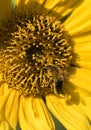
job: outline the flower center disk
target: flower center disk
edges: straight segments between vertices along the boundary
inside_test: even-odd
[[[52,93],[57,94],[61,91],[64,79],[65,79],[65,73],[67,73],[72,59],[72,48],[62,25],[60,21],[55,20],[55,18],[51,16],[35,15],[31,15],[31,17],[18,22],[14,23],[16,27],[16,31],[8,34],[10,38],[7,42],[7,46],[6,47],[1,49],[0,54],[1,59],[0,60],[1,66],[0,71],[3,71],[3,77],[6,82],[8,82],[10,88],[16,89],[19,93],[24,95],[25,96],[35,96],[33,97],[42,96]]]

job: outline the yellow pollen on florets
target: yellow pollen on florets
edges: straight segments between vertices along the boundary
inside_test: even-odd
[[[19,93],[24,95],[25,96],[31,96],[31,95],[35,97],[37,96],[41,96],[52,93],[60,93],[63,83],[63,82],[65,78],[64,73],[68,71],[72,58],[72,48],[67,38],[66,32],[65,32],[61,22],[56,20],[51,16],[34,15],[29,19],[27,19],[16,23],[15,28],[16,26],[16,31],[12,32],[8,34],[9,37],[7,41],[7,45],[6,46],[1,48],[0,53],[0,61],[1,67],[0,65],[0,70],[3,74],[3,77],[4,81],[8,82],[10,88],[16,89]]]

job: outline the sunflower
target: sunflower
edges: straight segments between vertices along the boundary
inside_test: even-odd
[[[0,130],[16,130],[19,126],[21,130],[55,130],[54,122],[50,114],[51,113],[63,124],[66,129],[73,130],[91,130],[91,78],[91,38],[91,0],[39,0],[9,0],[6,2],[0,0]]]

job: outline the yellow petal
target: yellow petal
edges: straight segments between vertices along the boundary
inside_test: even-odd
[[[81,67],[84,66],[86,67],[84,68],[91,68],[90,64],[91,66],[91,60],[90,62],[91,56],[91,54],[89,52],[88,54],[84,55],[86,54],[80,54],[78,60],[77,58],[77,62]],[[87,62],[87,66],[86,64]]]
[[[72,104],[77,104],[77,105],[81,111],[83,111],[85,114],[89,119],[91,122],[91,93],[87,90],[82,89],[75,86],[75,85],[68,81],[67,81],[65,82],[64,83],[64,88],[65,94],[67,97],[67,98],[66,102]]]
[[[5,118],[5,106],[8,99],[9,95],[11,91],[12,90],[9,90],[5,92],[3,90],[4,94],[3,92],[1,97],[0,95],[0,120],[6,119]]]
[[[85,33],[81,35],[79,33],[78,36],[74,37],[72,37],[73,42],[74,41],[76,47],[77,43],[78,45],[83,43],[90,42],[91,40],[91,32],[87,32],[89,33]]]
[[[87,68],[91,68],[90,64],[91,66],[91,42],[84,42],[81,44],[79,44],[74,47],[74,52],[77,54],[78,58],[77,57],[76,61],[81,67],[85,65],[85,67]],[[84,64],[88,64],[86,65]],[[82,65],[82,63],[83,63],[83,64]]]
[[[43,125],[44,130],[45,129],[48,129],[46,125],[45,127],[45,124],[49,125],[50,128],[48,128],[53,130],[54,128],[54,124],[52,119],[45,105],[43,100],[39,98],[34,98],[33,102],[34,100],[34,105],[33,103],[35,110],[36,117],[38,113],[38,117],[40,117],[39,123],[37,124],[41,123],[39,124]]]
[[[88,59],[88,61],[84,60],[86,61],[82,60],[83,61],[80,60],[76,62],[83,68],[87,69],[91,69],[91,63]]]
[[[9,92],[8,84],[6,83],[1,82],[0,87],[0,97],[1,97],[6,93],[7,93],[8,90]]]
[[[86,97],[84,98],[85,104],[81,103],[79,106],[80,109],[86,114],[90,121],[91,121],[91,97]]]
[[[19,0],[14,1],[16,2],[16,6],[17,4],[18,6]]]
[[[35,130],[49,130],[54,129],[54,125],[52,120],[46,108],[46,107],[43,102],[42,99],[38,98],[33,98],[31,97],[27,98],[21,97],[20,103],[19,118],[20,126],[22,129],[23,130],[27,130],[25,129],[30,130],[30,129]]]
[[[65,93],[67,97],[67,101],[65,102],[70,102],[70,104],[74,104],[74,103],[78,105],[79,109],[81,109],[86,115],[89,119],[91,122],[91,92],[87,91],[89,90],[82,89],[78,87],[75,86],[75,85],[68,81],[67,81],[65,82],[64,83],[64,87]]]
[[[21,10],[22,9],[24,9],[25,3],[26,0],[17,0],[16,3],[16,5],[19,7],[17,8]]]
[[[91,92],[91,71],[87,69],[81,68],[77,68],[79,69],[76,69],[75,75],[74,73],[70,78],[69,81],[76,85],[77,87],[85,89]]]
[[[21,2],[25,4],[26,3],[30,1],[31,0],[15,0],[16,5],[20,4]]]
[[[84,33],[83,35],[75,36],[77,37],[72,37],[72,41],[73,40],[75,45],[74,46],[74,52],[78,55],[78,59],[76,59],[76,61],[80,66],[84,68],[91,69],[91,59],[90,61],[91,57],[91,32],[87,32],[89,33]]]
[[[23,104],[24,106],[24,101],[22,100],[25,100],[21,97],[20,101],[19,112],[19,120],[20,128],[23,130],[31,130],[29,129],[34,130],[34,128],[29,122],[27,118],[27,116],[31,116],[30,115],[26,115],[24,109]]]
[[[74,46],[75,52],[79,54],[80,53],[86,53],[91,52],[91,42],[89,41],[85,42],[83,42],[78,44]]]
[[[22,13],[27,10],[29,14],[30,10],[32,14],[32,11],[34,13],[35,12],[39,13],[39,14],[44,12],[45,11],[43,6],[43,11],[42,9],[42,5],[44,1],[42,0],[37,1],[39,0],[18,0],[17,4],[18,10],[19,11]],[[37,5],[37,6],[36,7],[36,5]]]
[[[91,5],[91,1],[89,0],[85,0],[81,3],[82,4],[77,7],[79,8],[76,8],[73,12],[73,13],[69,18],[64,24],[66,29],[69,33],[71,35],[76,35],[77,33],[81,33],[86,32],[90,30],[91,30],[91,21],[90,16],[91,18],[91,12],[90,14],[91,10],[90,5]]]
[[[47,9],[51,9],[55,7],[56,5],[60,5],[65,1],[63,0],[54,0],[56,1],[50,0],[46,0],[44,5]]]
[[[74,35],[78,35],[79,33],[83,33],[91,30],[91,20],[85,19],[87,20],[86,24],[84,20],[82,22],[84,23],[80,23],[77,25],[73,25],[77,28],[70,29],[69,34],[73,36]],[[90,15],[89,17],[91,17]]]
[[[82,98],[86,97],[90,97],[91,96],[91,92],[90,92],[87,90],[83,88],[81,88],[75,85],[76,84],[69,81],[70,80],[65,80],[64,85],[64,89],[65,95],[69,95],[72,96],[72,98],[74,97],[73,96],[76,98],[78,98],[78,104],[80,101],[80,96]],[[75,96],[77,95],[77,97]],[[84,95],[85,95],[85,96],[84,97]],[[70,99],[70,101],[71,101],[71,100]],[[76,102],[75,103],[76,105]],[[77,93],[77,94],[76,94],[76,93]],[[73,99],[72,99],[72,100],[73,100]]]
[[[6,121],[2,121],[0,124],[0,130],[14,130],[12,129],[11,129],[9,125]]]
[[[53,12],[55,12],[59,14],[61,15],[59,16],[64,16],[72,12],[73,9],[75,4],[77,1],[77,0],[72,1],[74,0],[66,0],[68,1],[62,0],[64,1],[60,0],[60,2],[53,7]],[[50,9],[50,6],[49,7]]]
[[[45,0],[37,0],[39,4],[43,5],[45,2]]]
[[[86,116],[78,107],[78,106],[74,104],[72,105],[67,105],[66,102],[65,98],[57,98],[59,97],[52,95],[50,95],[46,97],[46,99],[47,105],[50,110],[55,116],[66,128],[66,129],[73,130],[82,130],[80,129],[85,130],[90,130],[91,128],[90,124],[87,117]]]
[[[90,43],[91,38],[91,34],[89,35],[87,35],[82,37],[78,37],[74,38],[75,44],[74,48],[74,52],[78,55],[78,59],[76,59],[76,61],[80,66],[84,68],[91,69],[91,59],[90,61],[91,57],[91,41]]]
[[[80,102],[79,108],[86,114],[90,121],[91,121],[91,93],[89,93],[89,92],[82,89],[78,89],[80,97],[84,100],[84,104],[83,101],[81,104]]]
[[[5,107],[5,117],[6,119],[9,123],[12,128],[15,129],[18,121],[18,112],[19,106],[18,108],[19,104],[19,95],[17,91],[16,90],[12,90],[10,94],[6,104]]]

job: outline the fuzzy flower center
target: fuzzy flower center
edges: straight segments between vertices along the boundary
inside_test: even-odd
[[[55,20],[55,18],[51,16],[36,15],[32,15],[31,17],[27,19],[23,19],[23,21],[17,22],[16,27],[16,31],[7,35],[9,35],[9,37],[7,41],[7,46],[1,49],[0,52],[0,69],[3,73],[3,77],[4,81],[8,82],[9,88],[11,88],[15,89],[25,96],[33,96],[35,97],[44,96],[51,93],[56,94],[62,93],[61,92],[61,88],[62,90],[64,80],[66,77],[65,75],[67,74],[70,67],[71,62],[72,58],[72,48],[69,41],[67,37],[68,37],[60,21]]]

